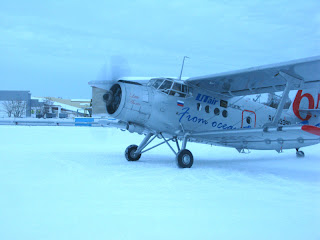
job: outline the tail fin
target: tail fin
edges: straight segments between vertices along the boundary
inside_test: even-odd
[[[319,106],[320,98],[319,87],[315,89],[298,90],[296,95],[288,111],[289,114],[293,114],[294,115],[299,119],[303,121],[306,121],[310,119],[313,115],[318,115],[318,117],[320,113]]]

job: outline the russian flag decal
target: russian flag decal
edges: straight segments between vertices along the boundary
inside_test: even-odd
[[[177,104],[178,106],[183,107],[184,107],[184,102],[179,100],[178,99]]]

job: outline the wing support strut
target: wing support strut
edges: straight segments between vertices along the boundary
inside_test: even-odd
[[[300,79],[282,71],[281,71],[276,75],[279,75],[285,79],[286,81],[286,86],[282,94],[282,96],[281,100],[279,104],[276,112],[272,123],[270,124],[273,126],[277,125],[283,111],[283,109],[284,105],[288,98],[290,90],[294,87],[294,85],[297,81],[297,79],[300,85],[302,81],[302,79]]]

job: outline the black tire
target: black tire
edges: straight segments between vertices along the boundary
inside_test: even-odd
[[[191,167],[193,164],[193,157],[192,153],[188,150],[186,149],[182,149],[184,150],[179,151],[176,157],[177,164],[179,168],[191,168]]]
[[[296,155],[298,158],[303,158],[305,155],[303,151],[298,151],[297,150]]]
[[[131,145],[127,147],[125,151],[125,156],[128,161],[138,161],[140,159],[141,155],[142,154],[137,154],[139,155],[134,154],[138,147],[137,145]]]

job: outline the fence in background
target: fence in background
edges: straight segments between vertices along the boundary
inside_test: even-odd
[[[119,122],[117,119],[111,118],[91,118],[81,117],[83,118],[67,119],[47,119],[25,118],[0,118],[0,125],[13,125],[34,126],[72,126],[93,127],[97,127],[112,126],[116,127],[119,126],[124,127],[124,124]]]

